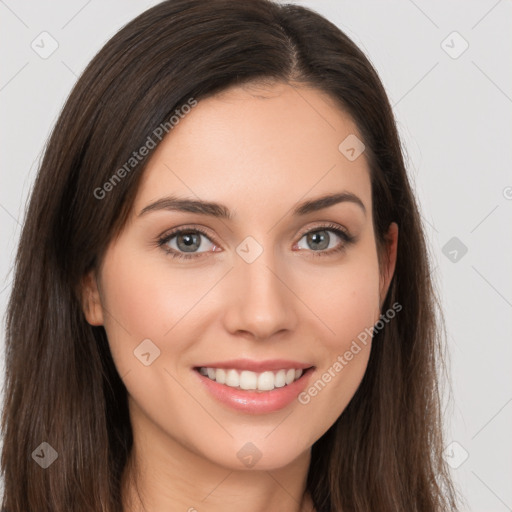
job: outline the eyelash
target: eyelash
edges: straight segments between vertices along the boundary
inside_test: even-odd
[[[308,234],[323,231],[332,231],[344,241],[344,243],[340,243],[336,248],[328,250],[316,251],[311,251],[314,257],[330,256],[344,251],[349,245],[355,242],[356,238],[337,225],[329,223],[325,225],[317,226],[300,234],[299,240]],[[207,232],[199,226],[191,226],[184,228],[179,228],[168,233],[157,239],[157,246],[162,248],[170,257],[181,259],[191,259],[200,257],[207,254],[203,252],[199,253],[191,253],[189,254],[177,252],[173,249],[170,249],[164,246],[173,238],[183,233],[200,233],[214,243]]]

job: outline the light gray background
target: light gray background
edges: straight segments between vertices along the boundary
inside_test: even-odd
[[[451,365],[453,402],[446,411],[446,456],[453,469],[454,478],[468,505],[463,510],[493,512],[512,511],[512,378],[510,368],[512,348],[512,239],[511,235],[512,199],[512,119],[512,50],[512,6],[509,0],[429,2],[425,0],[362,1],[311,0],[296,2],[313,8],[338,25],[365,51],[379,73],[393,105],[405,149],[411,181],[419,199],[429,241],[435,276],[446,317]],[[50,2],[31,0],[0,0],[1,40],[0,111],[1,118],[0,257],[0,309],[3,316],[11,286],[11,269],[26,204],[46,139],[73,84],[90,59],[119,28],[157,1],[113,0],[57,0]],[[47,52],[52,41],[41,32],[46,31],[59,43],[55,53],[44,59],[30,47],[32,43]],[[1,325],[2,361],[6,326]],[[459,247],[446,244],[455,236]],[[468,249],[463,256],[460,243]]]

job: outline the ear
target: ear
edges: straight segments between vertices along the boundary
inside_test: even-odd
[[[381,309],[390,286],[390,285],[395,269],[397,255],[398,233],[398,225],[394,222],[392,222],[389,227],[386,236],[385,252],[383,262],[383,270],[381,274],[379,296],[380,294],[380,307]]]
[[[82,308],[88,323],[94,326],[98,326],[103,325],[103,313],[99,291],[95,271],[91,271],[82,278]]]

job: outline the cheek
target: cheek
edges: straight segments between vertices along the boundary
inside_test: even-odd
[[[379,275],[376,254],[369,250],[365,253],[361,252],[355,257],[341,265],[335,271],[308,278],[308,304],[314,312],[318,314],[317,327],[322,330],[315,339],[316,353],[322,364],[318,367],[312,380],[304,392],[299,397],[299,402],[316,418],[317,434],[333,423],[345,409],[355,393],[366,371],[371,349],[372,335],[372,328],[379,317]]]
[[[134,338],[149,337],[162,338],[163,334],[171,330],[180,319],[186,315],[187,311],[200,297],[202,287],[200,280],[191,280],[191,274],[175,268],[171,271],[160,259],[155,264],[155,259],[136,252],[131,254],[127,251],[123,254],[122,247],[115,247],[107,256],[102,270],[103,294],[103,303],[110,313],[110,319],[105,319],[112,331],[118,331],[121,324]]]
[[[135,364],[134,351],[143,341],[150,339],[157,349],[153,347],[154,355],[163,349],[161,341],[162,335],[170,329],[175,321],[174,317],[169,314],[174,311],[177,316],[180,310],[176,289],[167,287],[160,268],[151,264],[150,258],[144,258],[138,253],[120,245],[111,247],[105,257],[101,273],[102,279],[102,302],[104,306],[104,323],[113,357],[121,375],[131,369]]]
[[[301,296],[317,317],[317,322],[321,330],[321,345],[332,357],[333,353],[347,350],[353,340],[366,329],[372,327],[379,317],[379,279],[378,264],[376,254],[370,248],[366,251],[353,252],[341,263],[328,269],[319,269],[315,276],[310,273],[307,278],[298,278],[297,287]]]
[[[147,416],[161,419],[161,425],[168,425],[172,418],[190,402],[190,397],[175,381],[173,377],[177,376],[175,369],[181,365],[182,355],[186,353],[193,337],[184,335],[193,313],[194,306],[212,284],[211,278],[205,283],[198,279],[190,280],[191,273],[174,269],[170,272],[165,260],[160,258],[158,262],[141,252],[134,251],[120,245],[109,248],[102,269],[102,300],[105,309],[104,324],[112,356],[119,374],[124,382],[130,395],[140,409],[144,410]]]

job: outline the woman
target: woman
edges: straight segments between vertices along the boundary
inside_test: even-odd
[[[408,182],[392,111],[380,80],[362,52],[333,24],[306,8],[260,0],[170,0],[149,9],[117,33],[95,57],[76,84],[53,131],[33,191],[20,243],[8,313],[2,467],[5,483],[3,507],[10,512],[51,511],[263,510],[311,511],[456,511],[455,493],[441,454],[443,447],[437,372],[441,346],[425,242],[413,193]]]

